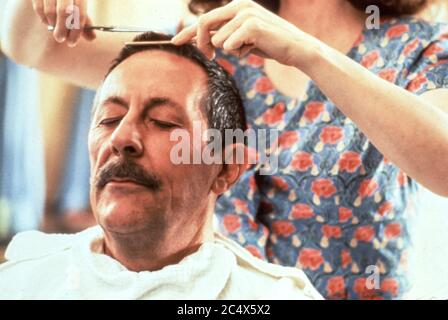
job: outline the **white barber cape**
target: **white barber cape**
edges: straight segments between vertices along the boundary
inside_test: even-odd
[[[317,292],[301,269],[283,267],[261,261],[234,242],[216,234],[214,242],[204,243],[198,251],[184,258],[180,263],[167,266],[157,271],[131,272],[117,261],[103,253],[103,230],[97,226],[74,235],[49,235],[35,231],[21,233],[14,237],[6,252],[7,263],[0,265],[0,299],[193,299],[322,299],[321,295]]]

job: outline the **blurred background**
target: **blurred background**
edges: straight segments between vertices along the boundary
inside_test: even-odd
[[[4,247],[14,234],[21,231],[38,229],[50,232],[76,232],[94,224],[89,205],[89,167],[87,151],[87,135],[94,92],[75,87],[58,79],[15,64],[2,55],[0,50],[0,261],[2,260]],[[448,200],[435,195],[422,188],[421,197],[421,211],[414,229],[416,252],[414,273],[424,286],[438,275],[447,275],[448,265]],[[89,14],[95,24],[149,27],[155,30],[175,32],[178,22],[184,19],[193,19],[188,13],[185,0],[89,0]],[[420,14],[426,19],[444,21],[448,21],[448,0],[438,0]],[[0,1],[0,27],[2,16],[4,1]]]

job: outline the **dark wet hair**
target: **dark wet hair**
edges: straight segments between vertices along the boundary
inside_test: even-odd
[[[242,100],[236,85],[232,78],[217,62],[207,59],[194,45],[188,44],[178,46],[169,44],[151,45],[140,45],[139,46],[127,45],[122,49],[118,56],[113,62],[109,70],[106,75],[106,77],[121,63],[133,55],[140,52],[154,50],[159,50],[171,53],[186,58],[190,60],[202,68],[208,76],[208,91],[202,99],[201,108],[205,114],[208,121],[209,128],[219,130],[224,137],[226,129],[238,130],[236,129],[247,130],[245,114]],[[136,42],[149,41],[170,40],[172,36],[153,32],[149,32],[138,35],[133,41]]]
[[[389,16],[397,16],[413,14],[417,13],[427,5],[428,0],[346,0],[349,2],[356,8],[364,12],[369,5],[377,5],[379,8],[382,15]],[[226,4],[230,2],[229,0],[191,0],[189,4],[190,11],[196,14],[203,13],[215,8]],[[280,5],[280,0],[256,0],[254,1],[262,5],[266,8],[274,12],[278,12]]]

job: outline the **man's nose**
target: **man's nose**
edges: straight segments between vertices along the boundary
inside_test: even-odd
[[[123,119],[119,126],[115,130],[111,138],[110,145],[112,151],[116,156],[121,157],[140,157],[143,153],[143,145],[140,133],[136,124]]]

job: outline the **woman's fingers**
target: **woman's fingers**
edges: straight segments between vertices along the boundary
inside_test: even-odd
[[[68,46],[72,47],[76,46],[76,45],[83,33],[84,28],[87,19],[86,14],[86,5],[85,0],[73,0],[73,5],[71,8],[67,8],[67,10],[72,17],[73,17],[73,21],[71,23],[71,28],[68,35],[67,42]]]
[[[32,0],[33,9],[35,12],[40,18],[43,23],[48,24],[47,18],[44,12],[44,0]]]
[[[96,34],[94,30],[92,29],[84,29],[83,32],[83,36],[86,40],[91,41],[95,39],[96,38]],[[92,25],[92,21],[91,21],[90,17],[87,16],[87,17],[86,21],[85,26],[90,26]]]
[[[231,3],[221,8],[215,9],[204,15],[200,17],[197,26],[197,36],[196,43],[199,49],[209,58],[213,57],[214,52],[214,48],[211,42],[211,31],[217,29],[227,22],[234,18],[237,13],[238,6],[231,2]]]
[[[308,43],[309,39],[305,39],[305,35],[301,30],[255,3],[247,0],[235,0],[226,6],[201,16],[198,23],[185,29],[173,38],[173,43],[179,45],[194,39],[195,35],[198,48],[210,58],[216,48],[220,48],[226,52],[240,57],[250,53],[274,60],[286,65],[295,65],[294,60],[297,54],[297,47],[299,42]]]
[[[87,16],[87,0],[31,0],[35,13],[39,16],[43,23],[47,24],[54,27],[53,36],[57,42],[61,43],[67,41],[68,46],[74,46],[83,35],[87,40],[92,40],[96,37],[94,31],[84,31],[85,24],[91,24],[91,22]]]
[[[67,23],[70,13],[69,9],[72,5],[73,7],[73,1],[71,0],[59,0],[57,1],[56,10],[57,16],[55,29],[54,34],[55,39],[60,43],[64,42],[68,37],[70,31],[67,27]]]
[[[244,11],[238,14],[231,20],[221,27],[211,39],[211,42],[215,48],[222,48],[224,43],[234,32],[240,28],[243,23],[248,20],[254,17],[253,13],[249,11]]]
[[[224,42],[222,46],[223,50],[229,52],[238,50],[242,50],[243,47],[248,46],[254,46],[254,41],[253,37],[255,37],[250,33],[253,31],[248,23],[244,23],[243,25],[230,35],[230,37]]]
[[[236,0],[221,8],[215,9],[208,13],[201,16],[196,24],[185,29],[173,38],[173,44],[180,45],[186,43],[196,37],[196,43],[199,49],[209,58],[213,57],[215,48],[222,48],[226,51],[236,53],[240,56],[246,54],[254,49],[249,40],[253,36],[247,33],[253,31],[251,27],[255,20],[265,18],[265,9],[251,1],[245,0]],[[249,20],[252,24],[246,24]],[[223,47],[226,42],[227,48]]]
[[[184,29],[172,38],[172,43],[176,45],[182,45],[186,43],[192,39],[196,36],[197,29],[197,25],[195,24],[194,24]]]
[[[243,58],[245,56],[249,53],[253,53],[253,46],[244,46],[239,49],[230,51],[224,51],[228,54],[235,56],[239,58]]]
[[[186,43],[196,37],[196,43],[198,47],[204,54],[210,58],[213,56],[214,48],[211,43],[211,35],[212,31],[217,29],[230,20],[236,15],[239,9],[241,1],[234,1],[223,7],[215,9],[201,16],[196,24],[186,28],[173,38],[173,43],[177,45],[181,45]]]
[[[56,20],[57,16],[56,11],[56,0],[43,0],[44,6],[44,14],[46,18],[48,25],[55,26],[56,24]]]

